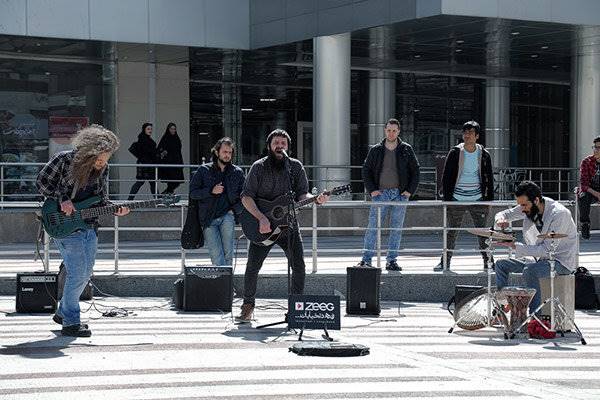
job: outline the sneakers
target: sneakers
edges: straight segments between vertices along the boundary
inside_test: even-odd
[[[253,313],[254,309],[254,305],[252,304],[243,304],[241,307],[241,311],[240,315],[236,318],[237,321],[245,323],[251,322],[252,320]]]
[[[386,270],[391,271],[402,271],[402,269],[397,263],[395,260],[391,260],[393,261],[388,261],[386,264]]]
[[[63,317],[57,314],[54,314],[52,318],[52,320],[56,323],[60,325],[62,325],[63,321]],[[82,327],[86,329],[88,329],[88,325],[86,324],[81,324]]]
[[[369,268],[373,266],[369,263],[362,260],[360,262],[355,265],[355,267],[365,267]]]
[[[584,239],[589,240],[590,238],[590,223],[582,223],[581,226],[581,237]]]
[[[92,334],[91,330],[90,330],[79,324],[75,325],[72,325],[63,327],[61,331],[61,332],[63,336],[80,337],[90,337]]]

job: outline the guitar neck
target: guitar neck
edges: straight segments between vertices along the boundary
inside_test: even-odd
[[[307,198],[303,200],[296,202],[295,203],[295,208],[297,209],[309,204],[317,201],[317,196],[312,196],[314,197]],[[323,192],[324,195],[328,195],[331,193],[329,192]]]
[[[138,201],[125,203],[117,205],[112,205],[90,208],[81,210],[81,214],[82,218],[86,219],[103,215],[113,214],[118,211],[118,209],[122,207],[126,207],[130,209],[142,208],[155,207],[157,203],[161,202],[161,200],[153,199],[155,200]]]

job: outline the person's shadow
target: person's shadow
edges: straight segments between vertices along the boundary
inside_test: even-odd
[[[69,347],[69,345],[77,338],[68,336],[62,336],[59,329],[51,332],[56,336],[48,339],[37,340],[15,344],[16,345],[6,345],[0,348],[0,355],[18,355],[26,358],[39,359],[43,359],[56,358],[66,356],[62,350]]]

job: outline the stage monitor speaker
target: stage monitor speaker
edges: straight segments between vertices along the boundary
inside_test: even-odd
[[[210,266],[203,266],[185,267],[184,278],[184,290],[183,309],[186,311],[213,311],[230,312],[232,308],[233,292],[233,283],[232,268],[229,266]]]
[[[381,271],[379,268],[361,267],[347,267],[347,274],[346,301],[346,312],[350,315],[354,314],[365,315],[380,315],[380,285]]]
[[[16,311],[20,313],[51,313],[55,312],[57,305],[57,273],[18,273],[16,279]]]

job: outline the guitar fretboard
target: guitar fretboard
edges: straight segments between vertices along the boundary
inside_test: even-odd
[[[317,200],[317,196],[315,196],[313,197],[304,199],[295,203],[295,208],[300,208],[313,202],[316,202]],[[322,193],[322,194],[326,195],[330,195],[331,192],[327,191]]]
[[[122,207],[126,207],[130,209],[155,207],[157,203],[161,202],[161,200],[153,200],[139,201],[127,203],[116,205],[111,205],[92,208],[81,210],[81,218],[86,219],[100,216],[102,215],[113,214],[118,211],[118,209]]]

